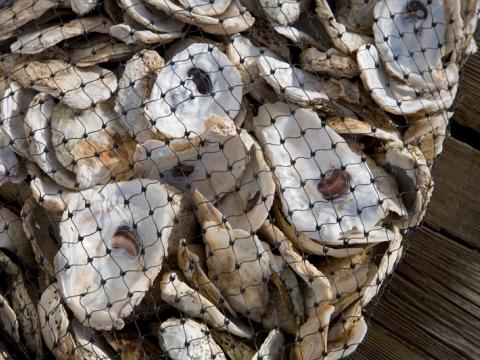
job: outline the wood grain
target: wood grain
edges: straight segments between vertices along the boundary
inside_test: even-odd
[[[373,316],[369,334],[352,359],[390,359],[394,360],[413,359],[480,359],[480,280],[480,254],[467,248],[433,230],[422,227],[415,232],[404,260],[398,267],[395,275]]]
[[[473,248],[480,249],[480,151],[453,138],[448,138],[443,153],[435,165],[433,173],[436,182],[433,195],[425,220],[429,224],[450,234],[460,239]]]
[[[378,323],[374,321],[369,321],[369,329],[366,341],[360,345],[355,353],[350,359],[354,360],[374,360],[378,359],[387,360],[421,360],[426,359],[426,354],[420,349],[416,348],[384,328]]]
[[[478,80],[478,72],[480,68],[480,52],[478,52],[469,59],[464,68],[463,78],[461,82],[460,91],[458,95],[458,99],[460,102],[458,107],[455,111],[454,119],[460,124],[480,134],[480,102],[477,100],[480,93],[480,83]]]

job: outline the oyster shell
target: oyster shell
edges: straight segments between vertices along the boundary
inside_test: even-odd
[[[424,118],[412,121],[411,126],[406,131],[403,139],[405,143],[418,147],[425,157],[428,164],[432,165],[434,160],[443,151],[443,144],[448,134],[448,127],[449,119],[453,116],[453,112],[442,112],[435,115],[427,116]]]
[[[37,19],[49,10],[58,6],[60,2],[59,0],[15,0],[11,5],[0,10],[0,24],[2,24],[0,31],[0,38],[5,40],[13,36],[15,30],[33,20]]]
[[[9,138],[4,140],[3,133],[2,136],[2,146],[10,145],[19,156],[26,158],[28,155],[28,145],[26,141],[27,136],[24,129],[24,116],[35,94],[32,90],[24,88],[18,83],[14,81],[11,81],[3,94],[0,104],[0,111],[1,131]]]
[[[326,276],[312,264],[297,252],[290,241],[277,227],[267,220],[260,230],[260,234],[268,240],[271,246],[277,248],[288,265],[304,280],[308,287],[312,292],[314,307],[306,307],[306,320],[297,332],[297,338],[294,351],[297,358],[306,358],[310,359],[323,357],[327,347],[327,337],[330,318],[336,308],[331,303],[333,299],[331,286]]]
[[[233,35],[227,47],[226,53],[230,61],[237,66],[237,68],[242,78],[244,86],[244,94],[259,88],[266,81],[260,76],[260,72],[258,64],[259,58],[263,56],[264,54],[282,61],[282,58],[266,47],[258,47],[252,44],[251,40],[239,34]]]
[[[338,78],[352,78],[360,74],[356,60],[345,55],[335,49],[330,49],[326,52],[322,52],[315,48],[311,47],[303,50],[300,55],[299,61],[302,68],[307,71]]]
[[[298,326],[304,322],[304,301],[299,282],[295,273],[289,266],[285,259],[280,255],[276,255],[270,250],[268,252],[272,273],[271,282],[277,290],[281,298],[287,305],[285,308],[275,307],[272,312],[265,313],[262,322],[265,327],[267,323],[275,327],[267,327],[267,329],[273,329],[279,324],[282,331],[289,333],[296,333]],[[275,320],[275,315],[278,315],[278,319],[287,319],[283,327],[281,322]],[[270,244],[263,242],[262,243],[266,249],[270,249]]]
[[[131,137],[133,137],[137,142],[141,143],[147,140],[154,139],[158,129],[148,121],[143,108],[152,88],[154,80],[153,72],[160,71],[164,65],[164,60],[156,51],[150,50],[142,50],[126,62],[124,71],[119,80],[115,106],[115,111],[120,115],[120,119]]]
[[[343,359],[353,353],[366,335],[367,331],[367,325],[362,313],[363,308],[360,302],[357,302],[340,315],[340,318],[330,327],[328,335],[327,350],[328,355],[323,359],[328,360],[334,360]]]
[[[205,320],[211,328],[225,331],[243,338],[252,338],[251,330],[242,324],[234,322],[221,313],[219,309],[207,299],[197,291],[191,288],[185,283],[179,279],[179,273],[173,272],[167,272],[162,277],[160,283],[161,299],[189,316]]]
[[[259,73],[274,90],[278,94],[282,94],[288,100],[301,106],[308,106],[320,104],[327,102],[336,101],[359,102],[359,89],[356,84],[347,80],[333,80],[335,79],[324,80],[302,70],[294,67],[288,63],[281,61],[269,56],[265,55],[258,59]]]
[[[85,337],[85,333],[89,333],[78,322],[70,320],[63,301],[58,284],[54,282],[43,292],[37,306],[40,322],[40,328],[43,339],[49,350],[54,354],[57,359],[62,360],[72,359],[76,360],[85,359],[91,360],[98,359],[109,359],[108,350],[102,348],[99,341],[92,342]]]
[[[21,165],[18,160],[13,151],[10,147],[0,147],[0,185],[2,185],[9,182],[14,183],[18,183],[22,182],[25,178],[25,174]],[[1,143],[5,141],[0,140]]]
[[[351,32],[357,32],[369,36],[373,35],[373,24],[374,20],[373,11],[374,7],[379,0],[364,0],[360,1],[356,0],[337,0],[335,3],[335,10],[334,10],[336,17],[340,23],[344,24],[347,30]]]
[[[304,234],[295,230],[293,226],[289,224],[282,213],[280,205],[275,204],[272,208],[272,214],[275,219],[275,223],[280,227],[287,238],[300,250],[310,253],[323,256],[328,256],[336,258],[341,258],[346,257],[363,252],[367,244],[349,244],[348,248],[344,243],[340,246],[329,246],[322,243],[318,242]],[[376,238],[382,235],[377,232],[372,232],[371,236]],[[383,237],[381,237],[383,242],[388,240]],[[368,238],[363,242],[369,243]],[[347,236],[344,240],[348,240]],[[373,241],[377,243],[381,241]]]
[[[240,339],[226,332],[219,331],[211,328],[211,333],[213,338],[216,342],[223,350],[229,359],[233,360],[237,360],[250,359],[254,356],[255,352],[250,346],[244,343],[246,339]]]
[[[46,60],[44,61],[30,61],[23,63],[16,64],[12,70],[10,77],[19,83],[23,88],[31,88],[37,91],[47,93],[62,100],[66,104],[75,109],[86,109],[90,108],[97,103],[109,99],[117,88],[117,80],[114,73],[98,66],[84,67],[77,67],[60,60]]]
[[[20,337],[18,327],[18,320],[14,310],[12,308],[2,294],[0,294],[0,320],[2,328],[8,335],[18,343],[20,343]]]
[[[286,268],[280,273],[272,272],[269,285],[268,283],[269,304],[273,307],[262,316],[262,324],[265,329],[279,329],[287,333],[295,335],[298,331],[300,326],[303,322],[304,314],[303,299],[299,302],[294,302],[294,297],[290,294],[293,293],[300,296],[298,281],[292,288],[286,281],[284,282],[283,278],[287,278],[287,280],[296,279],[295,275],[285,263]]]
[[[280,331],[276,330],[272,330],[264,341],[260,348],[257,352],[252,358],[252,360],[258,360],[262,359],[267,360],[278,360],[286,358],[285,353],[284,347],[285,339],[283,335]]]
[[[125,182],[118,182],[76,193],[54,191],[54,185],[38,177],[33,180],[31,186],[34,197],[42,199],[42,205],[49,209],[64,209],[59,225],[62,244],[55,258],[55,269],[61,292],[68,306],[82,325],[100,329],[123,328],[124,320],[140,302],[160,271],[167,251],[172,228],[182,196],[181,194],[155,181],[142,179]]]
[[[74,178],[73,173],[64,168],[55,155],[53,148],[51,136],[51,129],[48,125],[54,112],[55,103],[52,97],[44,93],[40,93],[34,97],[25,115],[24,122],[24,128],[28,135],[27,141],[28,147],[29,160],[33,162],[57,183],[68,188],[75,188],[76,184]]]
[[[23,222],[21,216],[14,213],[11,210],[4,206],[0,206],[0,248],[5,248],[13,252],[21,261],[30,266],[34,266],[35,262],[33,255],[32,248],[23,230]]]
[[[459,69],[457,64],[451,63],[446,69],[442,70],[442,82],[435,82],[434,89],[429,89],[425,86],[419,89],[414,88],[410,83],[388,76],[382,64],[377,48],[373,45],[368,44],[360,47],[357,53],[357,61],[360,69],[362,81],[364,85],[370,92],[372,98],[383,110],[397,115],[412,116],[420,116],[426,113],[433,113],[437,111],[447,109],[451,107],[458,88]]]
[[[227,310],[230,315],[236,317],[236,313],[221,294],[218,289],[208,277],[201,266],[199,257],[194,252],[190,250],[185,240],[183,240],[180,245],[178,252],[178,264],[184,275],[189,286],[195,289],[218,308]]]
[[[242,229],[249,232],[257,230],[264,222],[267,218],[273,203],[275,192],[275,185],[271,171],[265,160],[260,146],[255,142],[249,152],[250,159],[241,177],[235,190],[229,193],[220,200],[217,206],[220,211],[234,229]]]
[[[16,41],[11,44],[10,47],[12,53],[29,54],[34,54],[39,53],[61,42],[79,36],[86,36],[89,32],[104,33],[108,34],[109,28],[113,25],[107,18],[100,16],[92,16],[94,17],[76,19],[60,25],[50,25],[31,32],[22,33],[22,35],[18,37]]]
[[[286,0],[281,2],[270,0],[260,0],[259,5],[266,15],[271,22],[280,24],[284,26],[287,26],[296,22],[300,15],[303,6],[302,1],[298,1]]]
[[[353,232],[362,234],[378,230],[377,224],[385,217],[387,209],[379,205],[378,190],[372,181],[372,175],[367,165],[348,146],[343,138],[321,122],[317,114],[311,110],[292,107],[284,103],[262,105],[254,121],[256,135],[274,172],[274,177],[282,205],[282,211],[296,231],[304,233],[311,238],[329,245],[341,245],[345,235]],[[339,185],[327,189],[327,185],[334,181]],[[358,242],[352,239],[351,243]],[[365,241],[359,238],[359,242]]]
[[[73,11],[79,15],[83,15],[89,12],[95,8],[98,4],[98,0],[65,0],[71,3],[70,4],[70,5]]]
[[[132,360],[155,359],[164,359],[164,353],[153,339],[141,335],[137,332],[122,332],[124,331],[112,333],[104,332],[103,335],[108,343],[118,354],[116,359],[119,355],[122,360]]]
[[[374,177],[381,201],[386,204],[391,211],[400,217],[394,220],[396,224],[404,228],[412,227],[419,223],[423,217],[433,189],[433,182],[430,170],[425,157],[419,149],[412,145],[405,145],[396,134],[381,129],[377,129],[366,123],[355,119],[348,118],[343,120],[331,120],[327,122],[347,138],[353,135],[360,139],[360,148],[372,157],[366,159]]]
[[[168,15],[170,15],[182,22],[200,27],[204,32],[220,35],[232,35],[246,30],[252,26],[255,21],[254,17],[236,0],[226,1],[230,4],[223,13],[217,13],[213,16],[203,15],[196,13],[194,9],[188,1],[184,0],[180,1],[170,0],[147,0],[147,3],[163,11]],[[198,4],[203,4],[197,8],[205,9],[204,5],[224,6],[219,4],[225,4],[225,0],[216,0],[212,3],[208,3],[203,0],[196,0]]]
[[[113,101],[99,102],[95,107],[80,111],[75,110],[62,103],[57,104],[50,119],[51,139],[39,140],[43,143],[51,142],[55,155],[62,166],[75,175],[76,186],[80,189],[86,189],[99,184],[104,184],[114,179],[118,181],[126,180],[131,177],[130,164],[133,164],[133,153],[136,145],[127,134],[119,122],[118,116],[113,109]]]
[[[77,66],[82,67],[86,67],[108,62],[124,61],[131,57],[134,53],[140,49],[140,45],[130,45],[117,41],[113,41],[110,36],[102,35],[88,37],[88,41],[75,41],[71,49],[68,54],[71,62]]]
[[[134,171],[137,176],[148,178],[160,179],[182,190],[189,192],[196,190],[200,191],[210,201],[218,200],[232,191],[237,186],[248,163],[250,150],[253,144],[253,139],[243,130],[237,130],[233,121],[216,117],[210,117],[205,124],[206,130],[202,135],[189,139],[178,139],[162,141],[150,140],[138,146],[134,156],[135,163]]]
[[[55,279],[54,260],[55,255],[58,251],[59,245],[55,236],[55,228],[53,224],[52,218],[37,202],[30,198],[26,200],[22,208],[21,215],[23,222],[23,230],[29,242],[35,256],[35,260],[41,270],[39,277],[39,283],[45,285],[40,288],[45,288]]]
[[[240,75],[234,66],[218,48],[205,43],[199,43],[191,45],[174,56],[167,66],[159,71],[149,99],[145,108],[145,112],[149,120],[155,122],[157,128],[164,136],[178,138],[202,134],[206,128],[206,122],[212,115],[234,119],[240,110],[242,98],[242,83]]]
[[[381,0],[375,5],[373,15],[377,20],[373,27],[375,39],[375,45],[387,73],[398,80],[406,82],[410,86],[417,90],[425,89],[430,92],[446,89],[443,80],[437,76],[444,76],[444,70],[441,66],[442,46],[437,45],[445,43],[445,34],[449,20],[447,16],[445,2],[441,0],[418,0],[413,2],[409,0]],[[422,31],[414,31],[419,28]]]
[[[153,44],[158,45],[167,43],[172,41],[182,36],[182,32],[166,33],[158,33],[143,29],[127,24],[119,24],[113,25],[110,29],[110,35],[115,38],[122,41],[127,44],[139,44],[151,45]]]
[[[226,357],[219,345],[215,342],[210,333],[210,331],[205,325],[188,318],[181,319],[173,318],[169,318],[161,323],[158,332],[159,341],[160,345],[170,359],[175,360],[185,360],[189,359],[196,360],[215,358],[214,359],[226,360]]]
[[[196,214],[204,230],[203,237],[206,247],[208,273],[209,277],[235,311],[257,322],[261,322],[261,317],[265,311],[268,299],[267,288],[267,283],[271,275],[268,256],[261,242],[256,235],[241,229],[233,229],[223,215],[196,190],[193,195],[198,208]]]
[[[337,21],[333,13],[327,0],[316,0],[316,14],[322,23],[335,47],[343,53],[348,55],[355,52],[361,46],[369,42],[370,38],[367,36],[354,32],[347,31],[345,25]]]
[[[151,6],[147,7],[145,1],[137,0],[118,0],[118,4],[125,13],[128,16],[137,23],[154,32],[161,33],[172,33],[181,32],[184,24],[167,15],[163,12],[156,9]]]
[[[370,251],[340,259],[333,259],[327,258],[327,261],[323,264],[319,265],[318,269],[327,276],[330,282],[332,290],[333,291],[338,303],[337,309],[345,307],[345,303],[348,303],[352,297],[356,297],[366,283],[370,274],[376,270],[377,268],[373,261],[373,255]]]
[[[33,301],[28,288],[29,284],[25,280],[20,268],[7,256],[0,250],[0,268],[9,279],[9,287],[7,297],[9,298],[11,306],[16,315],[18,323],[18,329],[23,335],[25,339],[25,344],[28,350],[32,352],[42,352],[42,342],[40,332],[40,327],[38,315]],[[16,334],[15,328],[10,328],[10,331]],[[4,314],[9,318],[10,314]]]

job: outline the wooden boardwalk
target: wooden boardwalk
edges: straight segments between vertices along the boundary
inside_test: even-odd
[[[439,359],[451,360],[464,359],[480,360],[480,80],[480,54],[476,54],[466,65],[462,89],[462,100],[456,112],[451,131],[452,137],[447,140],[444,151],[434,169],[436,185],[433,197],[423,225],[411,237],[407,253],[386,290],[370,321],[369,331],[365,341],[351,358],[355,360],[406,360]]]

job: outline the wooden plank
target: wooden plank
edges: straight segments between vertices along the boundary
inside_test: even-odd
[[[461,82],[461,86],[459,95],[460,97],[460,102],[455,111],[454,119],[460,124],[473,130],[480,133],[480,103],[478,100],[478,94],[480,94],[480,83],[478,80],[480,65],[480,52],[478,52],[470,58],[464,68],[464,77]]]
[[[435,190],[425,218],[426,222],[460,239],[476,249],[480,249],[480,177],[480,151],[452,138],[446,140],[444,151],[434,168]]]
[[[350,360],[372,360],[376,359],[389,360],[422,360],[430,358],[420,350],[410,345],[374,321],[369,321],[369,328],[365,342],[359,345],[356,352],[351,356]]]
[[[480,320],[480,253],[467,248],[457,242],[426,228],[422,227],[412,236],[404,262],[404,266],[400,266],[398,270],[402,276],[423,289],[449,301],[452,305],[460,308],[469,313],[476,323]]]
[[[480,359],[480,353],[480,282],[480,253],[425,227],[418,229],[410,240],[410,245],[404,260],[398,267],[395,275],[373,315],[371,331],[352,359],[386,359],[390,360],[419,359]]]
[[[414,285],[400,275],[396,275],[396,283],[391,286],[388,295],[385,296],[378,309],[378,315],[374,318],[384,327],[413,346],[421,349],[433,358],[444,360],[457,359],[480,359],[480,349],[477,345],[480,341],[480,329],[477,321],[475,326],[470,326],[471,320],[469,314],[453,307],[451,303]]]

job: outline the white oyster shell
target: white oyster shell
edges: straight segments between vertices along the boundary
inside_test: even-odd
[[[170,359],[175,360],[192,360],[215,359],[226,360],[226,357],[219,345],[213,339],[207,326],[187,318],[181,319],[171,318],[162,322],[159,328],[158,333],[159,341],[160,345]]]
[[[267,48],[254,46],[249,39],[239,34],[235,34],[231,39],[227,47],[226,53],[230,61],[237,66],[237,68],[242,78],[244,85],[244,92],[248,92],[252,90],[252,88],[258,88],[259,84],[265,81],[263,79],[260,75],[258,64],[259,58],[263,56],[264,54],[277,59],[282,60],[276,53]]]
[[[107,353],[98,342],[93,343],[84,335],[90,331],[86,329],[75,320],[71,321],[64,305],[60,291],[57,283],[53,283],[43,292],[37,305],[37,309],[40,320],[40,328],[43,339],[48,348],[55,356],[58,360],[68,360],[66,359],[81,360],[111,359]]]
[[[158,130],[167,137],[181,138],[185,136],[200,135],[205,129],[205,123],[213,115],[234,119],[240,110],[242,98],[242,81],[237,69],[219,49],[206,43],[198,43],[189,46],[184,50],[174,56],[167,66],[160,70],[145,109],[148,120],[155,122]]]
[[[258,230],[267,218],[273,203],[275,194],[275,183],[270,168],[266,162],[261,149],[259,145],[255,142],[249,153],[250,158],[235,190],[229,193],[219,201],[217,206],[220,211],[234,229],[242,229],[249,232]]]
[[[117,80],[114,73],[97,65],[88,67],[77,67],[65,62],[61,60],[46,60],[44,61],[29,61],[25,63],[16,64],[11,74],[11,78],[17,81],[23,88],[32,88],[37,91],[43,92],[59,98],[66,104],[75,109],[87,109],[99,102],[109,99],[117,88]]]
[[[169,33],[180,32],[184,26],[184,24],[167,15],[163,12],[151,7],[147,8],[144,0],[118,0],[119,5],[125,13],[137,23],[154,32],[163,33]]]
[[[159,179],[187,192],[197,190],[201,192],[210,201],[218,200],[232,191],[239,183],[249,160],[249,153],[253,143],[252,137],[245,131],[237,131],[235,125],[232,120],[212,117],[205,122],[205,133],[192,139],[178,139],[162,141],[150,140],[138,146],[134,157],[135,163],[134,170],[136,175],[141,177]]]
[[[57,6],[58,4],[58,0],[16,0],[18,1],[13,1],[11,5],[0,10],[0,24],[2,24],[0,31],[0,38],[5,40],[12,36],[13,36],[13,31],[33,20],[37,19],[49,10]]]
[[[359,155],[350,150],[344,139],[324,124],[313,110],[295,108],[283,103],[260,106],[258,116],[254,119],[256,135],[274,172],[274,177],[281,202],[283,213],[294,227],[296,231],[303,232],[311,238],[327,244],[342,244],[344,235],[353,231],[362,234],[375,229],[376,225],[386,216],[385,210],[379,204],[379,196],[370,171]],[[349,188],[345,190],[344,195],[332,200],[317,189],[323,176],[328,178],[333,170],[343,168],[349,179]]]
[[[28,145],[26,141],[26,136],[23,123],[25,114],[35,93],[30,89],[22,88],[19,83],[12,81],[9,84],[1,98],[0,107],[0,111],[1,131],[8,137],[8,141],[2,141],[2,146],[10,145],[15,151],[19,155],[25,158],[28,156]]]
[[[377,20],[373,26],[373,30],[375,37],[375,44],[387,73],[402,81],[407,78],[407,83],[413,87],[419,89],[425,88],[434,92],[440,85],[435,78],[435,73],[445,71],[441,68],[442,46],[445,42],[445,34],[448,22],[446,11],[445,0],[419,0],[415,1],[405,0],[382,0],[377,3],[374,9],[374,18]]]
[[[393,77],[389,77],[383,64],[377,49],[375,45],[368,44],[359,48],[357,55],[357,60],[360,70],[361,77],[364,85],[370,92],[372,99],[385,111],[398,115],[410,116],[436,112],[436,111],[448,109],[452,106],[458,87],[459,73],[459,66],[455,63],[451,63],[438,74],[438,80],[429,83],[433,85],[430,85],[423,80],[423,76],[419,81],[424,85],[414,87],[413,81],[415,76],[412,76],[412,81],[401,81]]]
[[[30,32],[22,33],[10,47],[12,53],[29,54],[34,54],[39,53],[60,42],[74,37],[83,35],[84,36],[91,32],[102,33],[108,33],[110,28],[113,24],[106,18],[102,16],[95,16],[93,17],[81,18],[57,25],[52,25]]]
[[[156,51],[150,50],[143,50],[136,54],[129,60],[125,63],[125,69],[119,80],[115,105],[115,109],[130,136],[140,143],[150,139],[154,139],[157,129],[147,119],[143,107],[147,99],[150,95],[154,80],[151,72],[160,71],[164,64],[164,60]]]
[[[364,317],[362,314],[363,307],[360,301],[353,305],[340,315],[340,318],[330,327],[328,335],[327,350],[328,355],[323,359],[328,360],[336,360],[343,359],[353,353],[366,335],[368,328]]]
[[[337,80],[333,79],[325,80],[303,71],[286,62],[264,55],[259,58],[258,63],[260,74],[275,91],[278,94],[284,95],[286,99],[302,106],[307,106],[324,102],[333,101],[344,100],[348,102],[358,102],[359,94],[359,89],[356,84],[347,80]]]
[[[283,358],[282,354],[284,351],[283,347],[284,345],[285,339],[282,333],[278,330],[272,330],[264,341],[257,353],[252,357],[252,360],[261,360],[259,359],[268,360],[279,360]]]
[[[139,50],[141,46],[137,44],[135,45],[129,45],[119,41],[115,41],[108,35],[98,35],[96,36],[89,36],[87,40],[81,38],[73,42],[73,47],[68,54],[72,63],[76,64],[76,66],[83,67],[95,65],[108,62],[116,62],[125,61],[132,56],[135,52]]]
[[[197,13],[189,6],[185,7],[184,4],[189,4],[187,0],[182,0],[183,4],[180,4],[172,0],[147,0],[147,3],[152,5],[157,8],[174,17],[180,21],[200,27],[204,32],[220,35],[232,35],[246,30],[252,26],[255,21],[255,19],[241,4],[238,0],[230,0],[229,5],[223,13],[215,14],[215,16],[202,15]],[[213,4],[223,7],[224,0],[215,0]],[[207,3],[203,0],[202,5]],[[212,1],[208,4],[212,5]]]
[[[172,193],[167,187],[155,181],[142,179],[111,184],[76,193],[65,193],[65,208],[60,225],[61,247],[55,258],[55,268],[61,292],[68,306],[82,325],[100,329],[122,328],[124,324],[123,318],[131,313],[134,307],[139,304],[160,271],[167,248],[175,215],[175,204],[181,195]],[[33,190],[46,189],[39,184],[37,189],[38,177],[32,185]],[[48,201],[48,196],[44,193],[43,198]]]
[[[48,125],[54,112],[55,103],[52,97],[44,93],[40,93],[34,97],[27,110],[24,121],[24,128],[28,135],[27,141],[28,145],[28,156],[29,160],[37,164],[40,169],[57,183],[62,186],[69,188],[75,188],[76,184],[74,178],[73,173],[64,168],[57,158],[53,149],[51,135],[51,129]]]
[[[231,0],[212,0],[214,1],[206,0],[179,0],[179,2],[185,9],[191,8],[192,12],[197,14],[209,16],[218,16],[225,13],[231,4]]]
[[[79,15],[83,15],[94,9],[98,4],[98,0],[68,0],[70,1],[70,5],[73,11]]]
[[[441,112],[434,115],[429,115],[424,118],[415,120],[406,131],[404,135],[404,142],[418,147],[424,155],[428,164],[431,165],[437,156],[440,155],[443,149],[443,144],[448,135],[448,123],[453,114],[452,112]]]
[[[342,53],[335,49],[330,49],[325,52],[320,51],[317,49],[312,47],[303,50],[300,55],[299,60],[301,66],[304,70],[321,74],[324,74],[333,77],[353,78],[359,74],[359,70],[355,59]]]
[[[113,25],[110,29],[110,35],[115,38],[119,39],[127,44],[145,44],[149,45],[154,44],[164,44],[174,40],[182,36],[182,32],[162,33],[157,33],[150,30],[138,29],[128,24],[119,24]]]
[[[295,23],[298,19],[300,15],[302,8],[302,1],[290,0],[277,1],[273,0],[259,0],[260,6],[267,16],[270,21],[286,26]]]
[[[242,324],[238,324],[229,319],[211,302],[197,291],[191,288],[185,283],[179,279],[179,273],[173,272],[166,272],[162,277],[160,283],[161,299],[189,316],[202,319],[211,327],[215,329],[225,331],[243,338],[252,338],[251,329]]]
[[[227,221],[223,221],[224,216],[196,190],[193,195],[198,208],[197,216],[204,230],[203,236],[207,258],[208,275],[234,310],[250,319],[261,322],[261,317],[267,309],[268,294],[267,289],[267,283],[271,274],[268,255],[261,242],[256,235],[241,229],[233,229]]]
[[[201,262],[200,257],[193,251],[194,247],[188,245],[184,239],[183,239],[179,247],[177,255],[178,266],[182,271],[189,286],[198,290],[198,292],[213,303],[218,308],[222,310],[223,308],[229,312],[232,316],[236,317],[236,313],[227,302],[213,282],[209,279],[202,266],[205,259]],[[202,247],[199,251],[203,251]]]
[[[131,175],[129,168],[133,161],[132,159],[135,145],[119,122],[119,116],[113,111],[113,101],[100,102],[94,107],[85,110],[77,111],[61,103],[57,104],[50,119],[51,139],[43,142],[51,141],[52,147],[58,160],[64,168],[72,172],[75,176],[75,180],[79,189],[86,189],[99,184],[104,184],[114,179],[119,181],[128,179]]]

